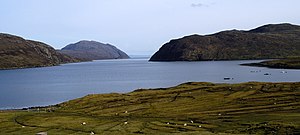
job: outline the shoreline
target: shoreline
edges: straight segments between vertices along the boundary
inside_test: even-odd
[[[253,63],[249,63],[239,64],[242,66],[246,66],[261,67],[265,67],[275,69],[292,69],[299,70],[300,68],[300,58],[296,57],[296,58],[279,59],[267,60],[261,61],[263,62]]]
[[[24,110],[24,111],[32,109],[43,108],[53,107],[66,102],[73,100],[79,99],[89,95],[97,95],[114,94],[125,94],[134,92],[152,90],[164,90],[170,88],[176,87],[184,84],[193,83],[204,83],[220,85],[235,85],[249,83],[275,83],[273,84],[282,83],[300,83],[300,81],[282,82],[267,82],[250,81],[246,82],[242,82],[232,83],[225,82],[227,83],[223,83],[205,82],[188,82],[180,83],[180,84],[168,87],[156,88],[139,88],[128,92],[122,93],[110,92],[112,93],[98,93],[88,94],[81,97],[75,98],[68,100],[60,102],[56,104],[51,104],[43,106],[43,105],[32,106],[16,108],[0,108],[0,111],[13,111]]]

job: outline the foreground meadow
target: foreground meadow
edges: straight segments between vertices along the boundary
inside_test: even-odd
[[[35,134],[41,132],[46,132],[49,134],[71,134],[75,135],[84,134],[111,134],[115,135],[132,134],[205,134],[209,135],[218,134],[300,134],[300,83],[265,83],[253,82],[237,84],[219,84],[196,82],[188,82],[175,87],[155,89],[140,89],[129,93],[121,94],[116,93],[106,94],[95,94],[76,99],[53,106],[41,107],[19,110],[8,110],[0,112],[0,134]]]

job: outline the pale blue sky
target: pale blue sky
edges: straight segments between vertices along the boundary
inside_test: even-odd
[[[192,34],[199,34],[201,35],[214,33],[222,30],[237,29],[247,30],[262,25],[270,23],[279,23],[286,22],[296,24],[300,24],[300,0],[0,0],[0,32],[13,34],[21,36],[25,38],[41,41],[59,49],[68,44],[76,42],[80,40],[94,40],[106,43],[110,43],[130,54],[152,54],[160,48],[162,44],[166,43],[171,39],[177,38]]]

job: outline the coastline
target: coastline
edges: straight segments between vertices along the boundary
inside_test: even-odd
[[[249,66],[260,67],[264,67],[276,69],[300,69],[300,59],[279,59],[275,60],[269,60],[257,63],[251,63],[239,64],[242,66]]]

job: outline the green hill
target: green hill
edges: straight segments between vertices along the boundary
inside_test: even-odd
[[[300,83],[262,83],[254,82],[238,84],[219,84],[190,82],[175,87],[156,89],[141,89],[133,92],[122,94],[115,93],[90,95],[53,106],[37,108],[32,108],[29,110],[16,110],[0,112],[0,134],[34,134],[40,132],[46,132],[49,134],[109,134],[113,135],[136,134],[198,134],[210,135],[215,134],[276,134],[280,135],[285,134],[300,134]]]
[[[179,39],[175,39],[163,45],[150,59],[150,61],[192,61],[215,60],[237,60],[260,59],[274,59],[292,57],[296,56],[300,56],[300,26],[289,24],[269,24],[247,31],[236,30],[224,31],[215,34],[202,36],[200,35],[193,35],[184,37]]]

